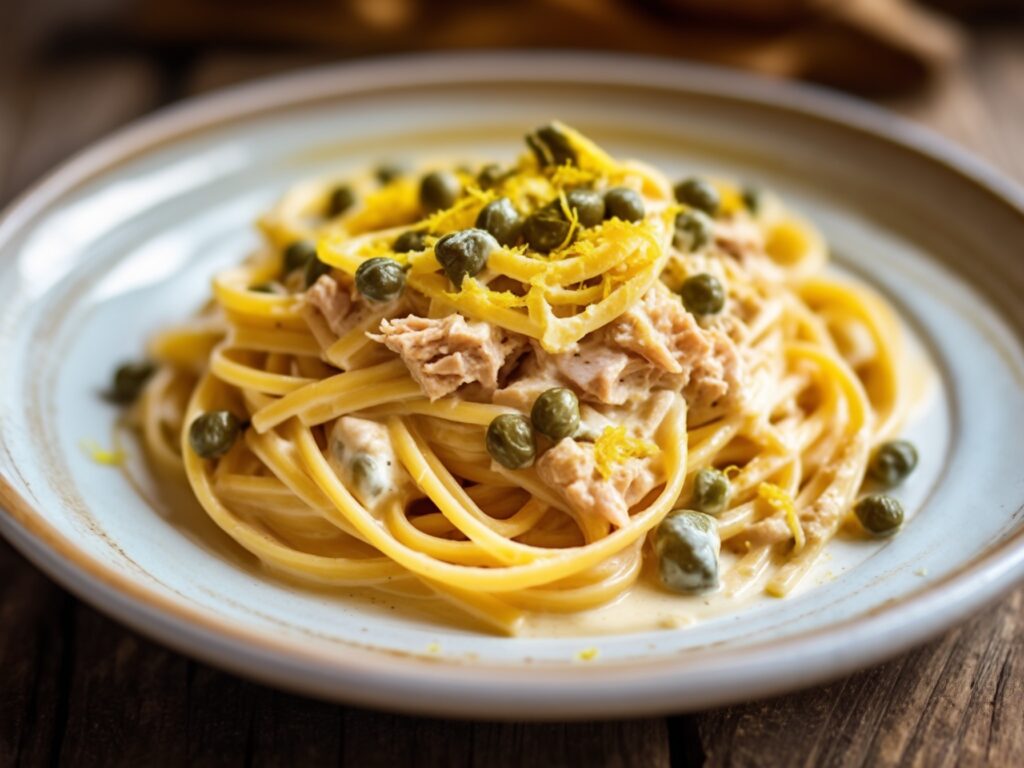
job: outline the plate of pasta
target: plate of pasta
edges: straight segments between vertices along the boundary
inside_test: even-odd
[[[0,350],[6,365],[0,409],[0,530],[31,559],[81,597],[176,648],[253,677],[328,698],[437,714],[501,717],[608,717],[698,707],[802,686],[878,661],[938,632],[1008,589],[1024,572],[1024,489],[1014,447],[1024,422],[1024,274],[1012,244],[1024,241],[1021,190],[958,150],[893,118],[822,93],[658,61],[601,56],[484,54],[392,60],[311,71],[216,94],[148,118],[74,158],[13,205],[0,222]]]

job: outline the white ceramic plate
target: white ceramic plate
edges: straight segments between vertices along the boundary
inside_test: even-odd
[[[175,648],[246,675],[328,698],[437,714],[489,717],[587,717],[649,713],[705,706],[810,684],[889,657],[951,625],[1010,587],[1024,572],[1024,480],[1018,447],[1024,430],[1024,287],[1024,194],[964,153],[901,121],[833,96],[695,67],[622,57],[520,54],[410,58],[316,70],[218,94],[170,109],[113,136],[60,168],[7,211],[0,225],[0,490],[7,512],[0,514],[0,530],[30,559],[83,599]],[[900,535],[882,545],[839,542],[799,594],[783,601],[757,600],[745,611],[684,628],[616,636],[510,640],[447,627],[427,616],[401,614],[338,593],[304,590],[266,575],[189,504],[90,461],[79,445],[84,438],[108,443],[116,412],[96,397],[117,362],[139,354],[149,333],[190,313],[206,294],[211,273],[237,260],[257,240],[250,223],[293,179],[361,166],[379,159],[432,153],[511,157],[526,129],[555,117],[575,124],[619,154],[656,162],[674,173],[708,171],[770,186],[822,226],[838,265],[874,283],[895,302],[938,371],[911,432],[922,448],[923,464],[901,495],[913,515]],[[582,649],[597,648],[596,660],[578,661]]]

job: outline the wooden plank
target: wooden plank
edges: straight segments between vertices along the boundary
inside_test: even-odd
[[[60,762],[76,766],[143,765],[152,766],[184,764],[188,745],[182,737],[185,732],[188,688],[188,661],[143,639],[79,603],[74,613],[74,642],[71,665],[73,673],[67,695],[67,721],[60,749]]]
[[[998,766],[1024,765],[1024,732],[1021,728],[1021,705],[1024,700],[1024,588],[1008,600],[933,643],[896,660],[829,685],[775,699],[724,708],[700,715],[698,728],[708,766],[772,766],[780,764],[810,766]]]
[[[653,768],[670,765],[668,734],[663,719],[578,723],[486,723],[451,721],[401,716],[352,709],[346,712],[343,729],[343,765],[364,768],[388,768],[399,765],[415,764],[424,768],[450,766],[483,766],[497,768],[526,765],[541,768],[548,766],[643,766]]]
[[[68,674],[67,664],[69,641],[65,620],[72,600],[0,539],[0,676],[0,765],[38,765],[50,763],[54,758],[62,723],[61,692]]]
[[[0,179],[0,198],[10,197],[84,145],[105,135],[115,128],[157,106],[161,90],[159,70],[150,62],[140,56],[106,55],[101,57],[61,61],[42,69],[22,83],[16,97],[20,118],[14,140],[17,146],[4,179]]]

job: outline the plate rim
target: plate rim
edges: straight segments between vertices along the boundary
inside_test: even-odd
[[[451,664],[368,649],[337,655],[303,653],[298,644],[250,632],[141,586],[76,549],[15,487],[16,480],[0,474],[0,532],[37,567],[89,604],[174,649],[242,675],[322,698],[412,712],[471,717],[558,719],[663,713],[711,706],[810,685],[882,661],[928,639],[998,598],[1024,577],[1024,527],[950,573],[869,612],[815,630],[738,649],[720,649],[702,679],[684,658],[604,663],[583,665],[536,666],[544,675],[524,674],[521,665]],[[195,132],[265,114],[400,84],[425,86],[488,81],[551,81],[552,66],[562,67],[564,82],[636,84],[742,101],[857,131],[950,170],[1024,218],[1024,188],[966,150],[928,130],[872,105],[827,90],[656,57],[599,53],[495,51],[483,53],[412,54],[322,65],[225,88],[164,107],[117,130],[72,156],[15,198],[0,215],[0,249],[63,195],[118,165]],[[733,680],[716,683],[707,672],[729,669]],[[17,474],[17,463],[6,445],[0,444]],[[595,694],[614,691],[613,699]]]

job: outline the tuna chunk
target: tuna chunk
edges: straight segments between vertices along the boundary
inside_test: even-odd
[[[307,291],[305,295],[305,306],[307,313],[311,310],[315,311],[334,335],[340,337],[354,325],[354,302],[348,291],[342,289],[334,278],[328,275],[322,275]]]
[[[533,353],[521,366],[516,380],[495,395],[495,402],[526,410],[539,393],[550,386],[569,385],[586,401],[609,405],[621,405],[646,401],[653,389],[667,389],[682,392],[689,406],[692,424],[712,418],[717,408],[733,403],[739,394],[743,367],[735,344],[720,330],[702,328],[667,289],[659,285],[651,289],[640,302],[607,327],[584,338],[570,351],[551,355],[533,344]]]
[[[527,347],[526,339],[485,322],[470,322],[457,313],[443,318],[430,319],[412,315],[398,319],[382,321],[379,334],[370,334],[371,338],[399,354],[413,377],[432,401],[450,394],[465,384],[478,383],[486,390],[492,391],[498,386],[500,375],[511,367]]]
[[[608,332],[611,339],[618,347],[636,353],[653,365],[668,373],[674,374],[681,373],[712,351],[711,343],[692,315],[683,308],[680,300],[660,286],[656,286],[645,294],[643,298],[609,326]]]
[[[329,438],[329,462],[334,470],[365,506],[375,508],[386,498],[392,497],[409,480],[397,458],[387,429],[382,423],[367,419],[346,416],[338,419],[331,430]]]
[[[629,522],[629,509],[651,491],[658,483],[649,460],[631,458],[614,465],[611,476],[606,480],[596,469],[593,444],[577,442],[570,438],[565,438],[543,454],[535,465],[539,478],[562,496],[572,510],[581,515],[598,516],[621,528]]]

